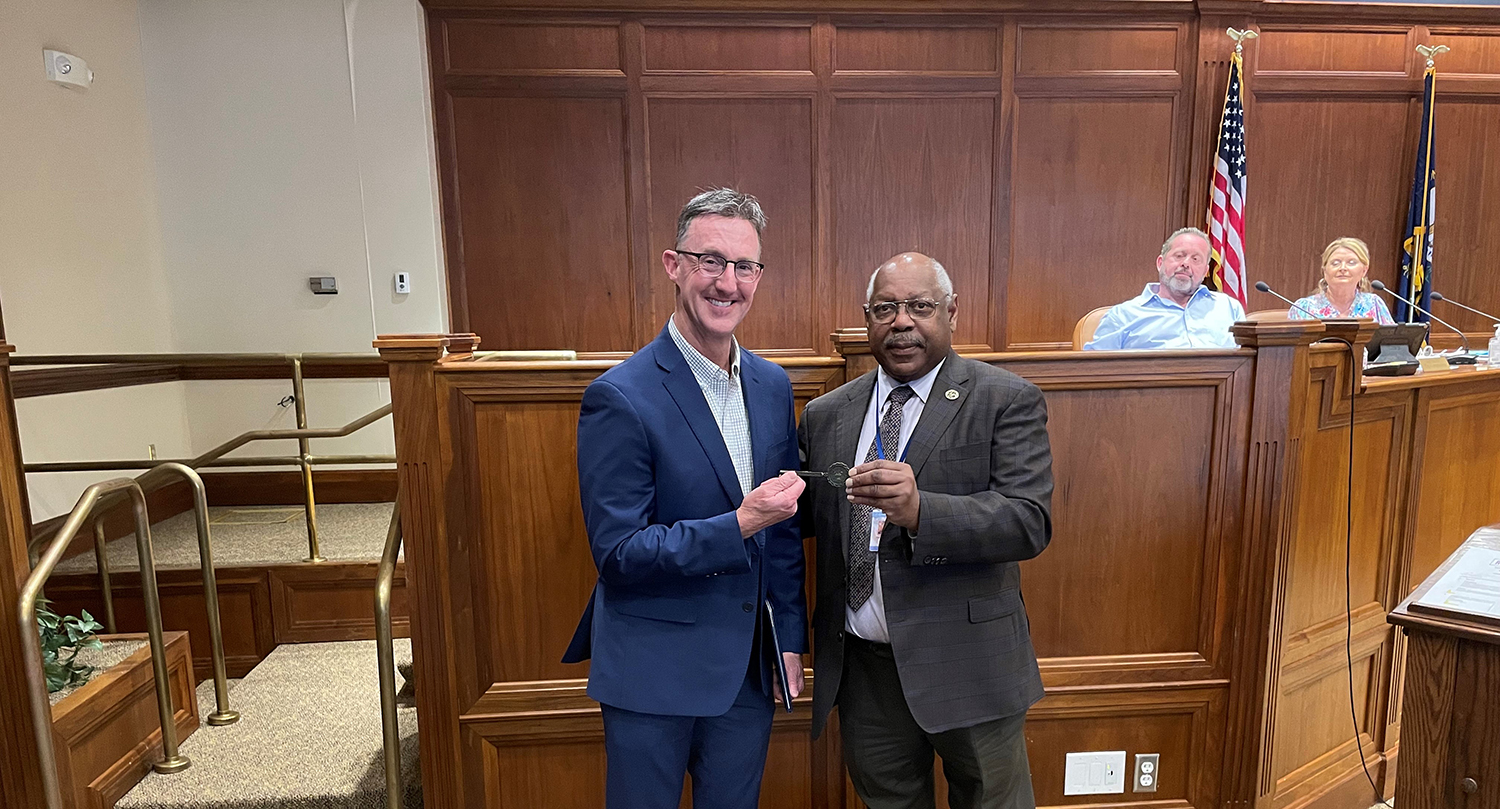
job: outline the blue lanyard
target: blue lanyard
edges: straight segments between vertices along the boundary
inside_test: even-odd
[[[877,459],[881,460],[885,459],[880,431],[879,419],[877,417],[877,422],[875,432],[875,447],[877,455]],[[897,461],[904,463],[911,447],[909,440]]]

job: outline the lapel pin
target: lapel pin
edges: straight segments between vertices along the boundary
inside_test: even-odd
[[[959,398],[959,392],[955,389],[949,388],[945,394],[945,398],[949,400],[955,400]]]

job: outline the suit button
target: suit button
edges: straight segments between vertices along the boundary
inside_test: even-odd
[[[839,630],[837,634],[838,639],[843,640],[845,639],[845,631]]]
[[[750,602],[744,602],[742,605],[743,612],[750,613],[754,611],[754,605]]]
[[[932,565],[936,564],[936,557],[932,556],[926,556],[923,560],[924,565]]]

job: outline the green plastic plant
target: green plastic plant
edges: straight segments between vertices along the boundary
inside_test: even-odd
[[[94,672],[93,667],[75,661],[81,649],[102,649],[102,643],[93,635],[104,627],[96,622],[86,609],[81,611],[81,617],[60,616],[49,608],[50,601],[43,599],[39,602],[37,615],[45,676],[49,693],[84,684]],[[64,648],[71,649],[70,653],[62,655]]]

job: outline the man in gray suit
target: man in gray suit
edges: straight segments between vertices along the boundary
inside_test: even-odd
[[[871,809],[934,807],[933,754],[941,756],[951,807],[1035,807],[1022,731],[1026,710],[1044,694],[1021,595],[1018,562],[1037,556],[1050,542],[1051,460],[1044,399],[1035,386],[1006,371],[957,356],[950,348],[958,310],[950,279],[937,260],[907,252],[890,259],[872,275],[865,310],[871,349],[880,367],[809,403],[798,432],[806,468],[821,472],[837,462],[851,466],[846,490],[811,480],[804,494],[804,531],[817,535],[813,735],[819,735],[837,704],[845,759],[857,793]]]

